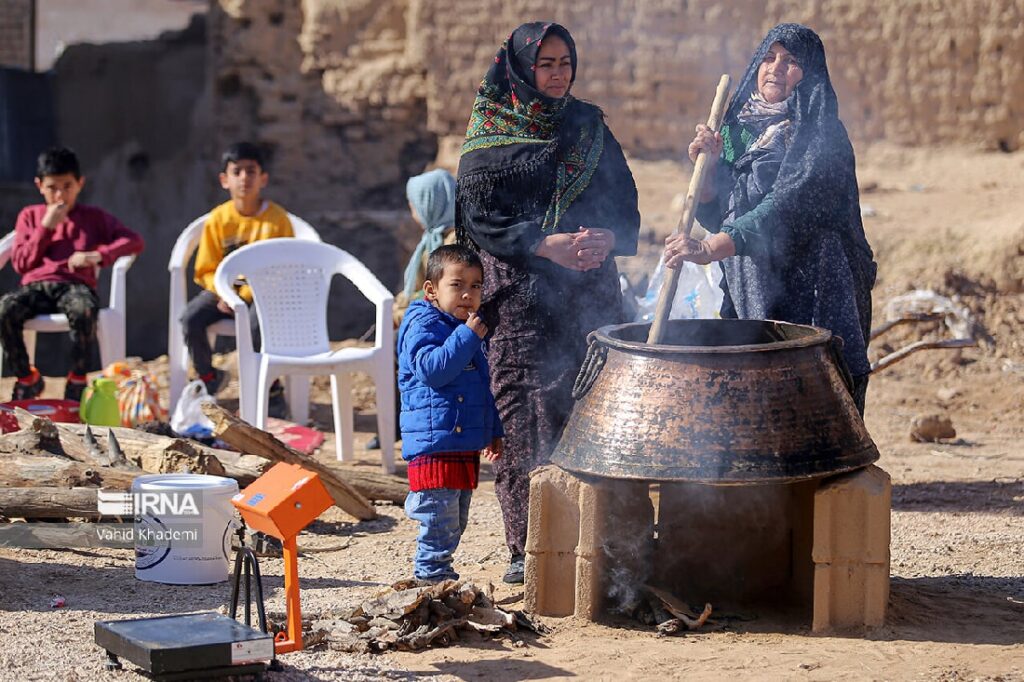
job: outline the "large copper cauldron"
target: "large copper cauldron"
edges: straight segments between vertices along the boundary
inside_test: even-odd
[[[577,401],[552,458],[554,463],[571,471],[621,478],[688,481],[722,484],[776,483],[817,477],[856,469],[876,461],[879,456],[848,391],[849,376],[832,333],[819,328],[769,321],[743,320],[675,320],[668,323],[665,344],[647,345],[649,324],[630,324],[604,327],[591,334],[588,355],[574,388]]]

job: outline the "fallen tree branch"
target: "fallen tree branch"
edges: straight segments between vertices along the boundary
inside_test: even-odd
[[[886,356],[871,364],[871,372],[874,373],[885,369],[918,351],[928,349],[952,349],[974,347],[978,344],[972,339],[965,339],[949,339],[937,341],[921,341],[910,344]]]
[[[0,515],[10,518],[24,518],[28,519],[81,517],[97,519],[100,515],[97,509],[97,488],[76,488],[40,487],[30,487],[0,488]]]
[[[65,453],[73,459],[94,463],[101,458],[105,465],[128,469],[139,469],[138,473],[194,473],[234,477],[221,460],[221,455],[227,460],[237,460],[239,454],[207,447],[187,439],[173,438],[130,428],[91,426],[83,424],[60,423],[55,425],[60,433]],[[110,438],[112,432],[123,453],[112,452]],[[260,473],[248,471],[235,471],[251,480],[257,478]],[[96,444],[92,447],[86,444],[85,435],[88,431],[92,433]],[[107,453],[102,453],[105,446]]]
[[[96,466],[57,456],[47,456],[14,454],[0,457],[0,487],[59,487],[64,488],[96,486],[121,490],[130,490],[132,482],[137,474],[132,471],[108,467]]]
[[[870,331],[869,340],[873,340],[891,329],[904,324],[922,322],[928,322],[941,321],[947,314],[943,312],[926,312],[924,313],[918,313],[908,314],[893,320],[888,321]]]
[[[318,474],[337,506],[359,520],[370,520],[376,518],[376,512],[368,500],[337,472],[314,459],[291,448],[270,434],[245,422],[222,407],[211,402],[202,404],[203,411],[214,424],[214,435],[245,453],[260,456],[276,462],[286,462],[299,465]]]

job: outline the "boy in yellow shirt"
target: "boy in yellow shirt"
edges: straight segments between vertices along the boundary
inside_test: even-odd
[[[229,147],[222,156],[222,171],[219,176],[221,185],[231,198],[211,211],[202,233],[195,261],[195,282],[204,289],[188,303],[182,317],[185,339],[196,373],[206,385],[209,395],[214,396],[224,383],[225,373],[212,365],[212,352],[207,335],[207,328],[218,321],[232,317],[231,308],[215,294],[214,275],[221,261],[235,249],[260,240],[293,236],[292,226],[285,209],[260,197],[269,180],[262,151],[252,143],[240,142]],[[284,417],[286,412],[282,386],[276,381],[271,389],[269,416]],[[239,296],[251,303],[251,292],[245,285],[239,289]],[[253,333],[258,348],[258,328],[253,314]]]

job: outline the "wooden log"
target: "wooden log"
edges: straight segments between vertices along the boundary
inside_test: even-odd
[[[230,476],[218,455],[226,451],[206,447],[199,443],[187,439],[173,438],[128,428],[98,427],[89,427],[101,449],[106,451],[106,456],[110,457],[109,433],[113,432],[128,461],[117,462],[113,457],[109,460],[117,466],[138,468],[147,473],[192,473],[222,476]],[[76,459],[90,456],[83,441],[87,426],[82,424],[61,424],[57,425],[66,451],[75,450],[70,455]]]
[[[269,460],[255,455],[250,455],[228,450],[210,448],[222,465],[225,471],[225,476],[235,479],[243,488],[257,479],[268,468],[274,463]]]
[[[8,454],[0,458],[0,487],[60,487],[64,488],[96,486],[120,490],[129,490],[137,472],[109,467],[93,466],[61,457],[51,456],[38,456],[19,454]]]
[[[247,454],[257,455],[276,462],[280,461],[295,464],[319,474],[322,481],[338,507],[360,520],[370,520],[376,518],[376,513],[370,502],[339,474],[318,461],[291,448],[270,434],[245,422],[214,403],[204,403],[201,408],[214,424],[214,435]]]
[[[248,485],[263,473],[267,460],[253,455],[246,455],[233,451],[209,447],[188,439],[175,438],[133,429],[117,427],[91,427],[99,442],[105,442],[108,432],[113,431],[127,457],[147,473],[159,473],[190,472],[225,476],[237,480],[241,486]],[[57,424],[65,443],[72,436],[81,439],[85,431],[85,424]]]
[[[18,407],[14,409],[14,415],[17,421],[20,431],[25,431],[37,433],[42,440],[55,440],[59,438],[57,430],[52,421],[48,418],[35,415],[22,408]]]
[[[243,488],[262,474],[274,460],[255,455],[208,447],[191,440],[170,437],[127,428],[90,427],[105,462],[109,448],[109,433],[113,432],[129,461],[121,466],[140,467],[144,473],[164,473],[187,472],[226,476],[237,480]],[[340,473],[334,468],[336,475],[341,476],[368,500],[380,500],[402,505],[408,493],[408,486],[404,478],[375,471],[346,470]],[[59,433],[63,454],[82,463],[100,466],[85,444],[84,437],[87,427],[83,424],[58,423],[52,425]],[[43,418],[35,417],[41,421],[50,422]],[[11,438],[14,434],[2,437]]]
[[[405,478],[380,472],[376,468],[364,470],[335,467],[329,464],[321,464],[341,477],[368,500],[389,502],[402,505],[409,491],[407,482]],[[274,460],[252,454],[243,454],[238,452],[223,450],[213,450],[225,469],[226,475],[237,480],[242,487],[252,482],[274,463]]]
[[[324,464],[329,468],[347,481],[367,499],[378,501],[385,501],[400,505],[404,503],[409,492],[408,481],[401,477],[381,472],[377,468],[365,470],[347,468],[343,469]]]
[[[17,488],[0,488],[0,514],[9,518],[41,519],[78,517],[98,518],[100,515],[97,509],[97,488],[23,487]]]
[[[34,415],[21,408],[15,408],[14,413],[19,425],[18,431],[0,436],[0,453],[15,455],[40,455],[44,456],[61,455],[61,445],[58,433],[53,423],[47,418]]]

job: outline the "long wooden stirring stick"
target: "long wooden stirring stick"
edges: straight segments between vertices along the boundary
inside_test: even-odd
[[[648,344],[658,344],[662,342],[672,303],[676,293],[680,272],[679,268],[667,269],[667,276],[664,280],[659,296],[652,325],[647,339]],[[708,163],[707,154],[702,151],[698,155],[687,193],[681,217],[675,232],[689,237],[694,221],[697,198],[702,190],[706,167]],[[707,125],[714,133],[719,131],[729,101],[730,79],[729,75],[722,75],[718,85]]]

